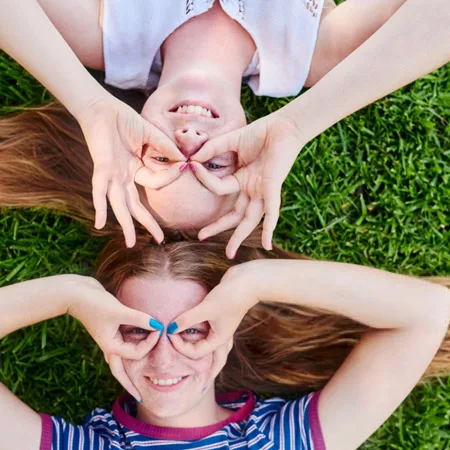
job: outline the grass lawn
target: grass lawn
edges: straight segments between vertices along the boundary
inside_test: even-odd
[[[341,122],[307,145],[302,151],[284,186],[282,213],[275,240],[285,247],[318,258],[362,264],[415,275],[450,275],[450,64]],[[79,422],[85,413],[97,406],[109,408],[120,389],[112,378],[100,352],[80,325],[67,316],[13,333],[0,342],[0,379],[22,399],[38,411],[46,412]],[[43,210],[15,211],[2,209],[0,217],[0,286],[28,279],[62,273],[91,274],[96,255],[102,246],[101,240],[91,238],[78,223]],[[441,379],[417,388],[391,418],[362,448],[368,449],[450,450],[450,379]],[[0,115],[10,112],[14,107],[39,105],[51,101],[50,95],[15,63],[0,53]],[[243,101],[250,120],[274,111],[290,99],[255,98],[246,87],[243,91]]]

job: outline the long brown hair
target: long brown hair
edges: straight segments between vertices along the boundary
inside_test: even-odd
[[[76,121],[64,107],[56,103],[44,107],[26,110],[10,117],[0,119],[0,206],[13,207],[46,207],[75,218],[85,223],[95,234],[111,234],[111,239],[99,258],[98,277],[111,292],[117,292],[124,280],[130,277],[147,275],[156,276],[165,270],[173,277],[180,279],[190,279],[200,283],[209,290],[216,286],[226,270],[235,264],[262,258],[305,258],[276,248],[270,254],[260,248],[260,237],[257,231],[243,244],[234,261],[227,260],[224,249],[230,234],[224,234],[202,243],[185,233],[165,232],[167,245],[154,246],[146,235],[140,236],[134,249],[126,249],[116,222],[109,211],[107,227],[99,233],[93,229],[94,213],[91,196],[92,162],[81,130]],[[367,327],[343,317],[294,306],[266,303],[253,307],[244,319],[235,336],[235,344],[226,366],[219,379],[220,388],[246,388],[261,393],[279,393],[298,392],[321,388],[341,364]],[[450,374],[450,336],[448,335],[425,376]],[[434,279],[430,281],[449,284],[447,279]]]
[[[249,311],[235,334],[234,345],[227,363],[218,380],[219,389],[249,389],[258,393],[296,393],[319,389],[324,386],[344,360],[368,327],[344,317],[307,308],[268,302],[258,304]],[[231,266],[257,259],[272,258],[309,259],[275,247],[274,252],[268,252],[260,248],[260,234],[256,231],[243,243],[234,261],[227,259],[224,250],[229,237],[228,232],[216,237],[214,241],[199,242],[196,238],[185,233],[168,232],[166,244],[159,246],[153,244],[148,237],[140,236],[134,249],[126,249],[121,238],[111,239],[99,257],[97,271],[97,277],[110,292],[116,295],[125,280],[131,277],[149,276],[154,277],[168,275],[176,279],[191,280],[199,283],[209,291],[220,282],[221,278]],[[450,334],[448,334],[425,377],[450,374]],[[450,280],[445,280],[448,285]]]

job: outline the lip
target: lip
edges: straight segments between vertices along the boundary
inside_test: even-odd
[[[220,117],[216,110],[209,104],[205,102],[200,101],[191,99],[187,99],[189,100],[184,100],[180,102],[179,102],[171,108],[170,107],[169,112],[178,114],[182,114],[184,116],[200,117],[205,119],[209,119],[209,118],[197,114],[187,113],[177,113],[176,110],[181,106],[193,105],[197,105],[210,110],[213,116],[211,119],[216,119],[220,118]]]
[[[151,388],[159,392],[172,392],[178,390],[181,386],[185,384],[189,376],[184,376],[180,382],[174,385],[163,386],[154,384],[150,379],[150,377],[145,376],[145,381],[149,384]]]

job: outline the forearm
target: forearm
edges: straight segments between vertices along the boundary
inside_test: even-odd
[[[71,303],[71,296],[75,289],[78,277],[77,275],[60,275],[28,281],[0,288],[0,338],[1,338],[14,331],[41,321],[65,314],[68,310]]]
[[[258,281],[254,283],[257,290],[257,299],[264,301],[273,301],[320,309],[345,316],[374,328],[402,328],[424,324],[428,325],[441,316],[448,319],[450,311],[450,291],[443,287],[417,279],[357,265],[331,262],[288,260],[261,260],[253,266],[253,275]]]
[[[0,0],[0,47],[27,70],[58,98],[76,118],[88,105],[96,100],[108,96],[107,92],[97,83],[84,67],[72,50],[54,26],[36,0]]]
[[[421,0],[407,0],[387,22],[365,42],[326,75],[310,90],[280,110],[280,114],[287,117],[296,124],[306,143],[343,118],[443,65],[450,60],[450,3],[446,0],[436,0],[425,3]]]

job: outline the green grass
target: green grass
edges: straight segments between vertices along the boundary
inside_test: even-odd
[[[350,117],[324,133],[304,148],[284,186],[282,215],[276,234],[276,241],[285,247],[318,258],[363,264],[416,275],[450,275],[450,64]],[[118,389],[103,360],[102,356],[82,327],[72,319],[64,317],[17,332],[0,341],[0,379],[21,398],[37,410],[63,416],[77,422],[95,406],[110,407]],[[72,272],[90,274],[102,241],[91,238],[78,223],[45,211],[3,211],[0,220],[0,285],[47,275]],[[384,426],[362,447],[367,450],[381,449],[442,450],[450,448],[450,379],[442,379],[417,388]],[[51,97],[15,63],[0,54],[0,114],[5,114],[15,107],[37,105],[50,101]],[[254,97],[247,88],[243,90],[243,101],[249,118],[254,119],[277,109],[288,101]]]

